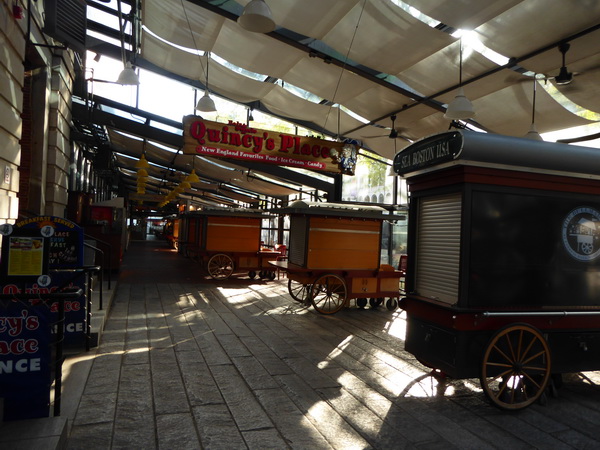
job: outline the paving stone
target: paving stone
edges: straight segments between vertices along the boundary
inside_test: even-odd
[[[284,448],[288,446],[276,429],[272,428],[271,429],[246,431],[242,432],[242,436],[245,441],[248,448],[251,449],[262,450],[271,449],[276,450]]]
[[[134,414],[130,415],[124,414],[117,416],[113,432],[112,449],[124,449],[122,450],[137,449],[151,450],[157,448],[157,441],[155,425],[155,418],[151,411],[149,413],[143,414]]]
[[[188,399],[186,395],[180,370],[174,351],[171,347],[170,349],[155,349],[151,351],[151,365],[152,387],[155,410],[155,414],[172,414],[189,412],[189,406]]]
[[[156,415],[156,421],[158,444],[158,449],[171,450],[186,450],[184,449],[195,450],[201,448],[194,421],[190,413],[178,414]]]
[[[117,395],[116,391],[113,393],[105,393],[86,395],[85,393],[81,398],[80,404],[74,421],[74,425],[87,425],[97,423],[104,423],[114,421]]]
[[[263,389],[269,389],[278,387],[277,383],[256,358],[252,356],[245,357],[232,357],[232,361],[240,373],[244,380],[252,390]]]
[[[244,431],[272,427],[273,425],[265,411],[262,408],[252,393],[239,373],[233,365],[218,365],[210,368],[218,387],[240,430]]]
[[[212,374],[199,351],[193,352],[177,352],[176,354],[183,378],[183,380],[189,403],[193,406],[205,404],[224,404],[224,400],[213,378]]]
[[[211,332],[204,331],[200,333],[194,330],[195,339],[200,350],[204,358],[209,365],[231,364],[231,360],[220,344],[215,335]]]
[[[228,354],[229,358],[242,357],[246,357],[252,355],[249,351],[238,337],[234,335],[216,335],[217,338],[224,351]]]
[[[87,424],[85,425],[74,425],[71,430],[67,445],[67,450],[107,450],[111,449],[112,441],[113,422]]]
[[[193,413],[197,426],[202,446],[207,449],[224,450],[247,449],[247,446],[234,420],[225,404],[219,405],[205,405],[193,407]]]
[[[323,449],[331,447],[328,443],[311,422],[285,393],[282,389],[266,389],[254,391],[255,395],[265,411],[267,412],[286,442],[292,448],[316,448]]]
[[[283,375],[277,377],[286,393],[326,439],[334,448],[369,448],[369,443],[357,433],[354,430],[341,416],[300,377],[296,375]]]

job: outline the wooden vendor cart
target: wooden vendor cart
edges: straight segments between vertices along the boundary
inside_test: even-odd
[[[257,274],[262,278],[275,279],[275,268],[267,263],[271,260],[275,260],[281,253],[261,247],[261,229],[262,219],[272,217],[263,211],[248,209],[205,208],[204,210],[185,213],[180,216],[181,223],[179,233],[179,251],[186,256],[199,261],[208,274],[215,279],[225,279],[230,277],[233,273],[246,272],[251,279],[255,278]]]
[[[454,378],[479,378],[484,392],[497,407],[512,410],[521,409],[538,400],[547,401],[546,391],[556,395],[561,373],[600,370],[600,150],[468,131],[452,131],[426,138],[405,148],[394,158],[394,171],[406,177],[410,189],[408,265],[405,296],[400,305],[407,313],[406,349],[424,364]]]
[[[401,220],[403,216],[391,215],[383,207],[297,201],[286,208],[281,208],[277,213],[290,215],[290,241],[287,261],[270,261],[271,265],[287,273],[289,293],[295,301],[312,304],[317,311],[323,314],[332,314],[349,305],[349,299],[356,299],[357,306],[364,307],[369,300],[372,307],[377,307],[387,298],[386,305],[390,311],[397,308],[399,293],[399,281],[402,273],[391,266],[380,264],[381,240],[382,224],[384,220]]]

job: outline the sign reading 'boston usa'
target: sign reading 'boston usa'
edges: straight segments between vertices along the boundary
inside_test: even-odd
[[[450,132],[433,136],[419,141],[407,147],[396,155],[393,162],[393,169],[397,174],[402,175],[432,166],[437,165],[454,160],[458,155],[462,148],[462,134],[454,132]]]
[[[342,142],[330,141],[311,137],[292,135],[252,128],[245,124],[231,121],[227,124],[203,120],[196,116],[185,116],[183,120],[184,130],[184,142],[183,153],[244,160],[308,169],[325,171],[353,175],[357,157],[357,150],[355,145]]]

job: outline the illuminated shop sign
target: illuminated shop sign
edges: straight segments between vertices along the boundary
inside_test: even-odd
[[[183,153],[226,158],[248,160],[271,164],[354,175],[357,153],[356,145],[341,142],[329,141],[311,137],[292,135],[271,131],[256,129],[241,123],[231,121],[226,124],[203,120],[196,116],[185,116],[183,121],[184,129],[184,142]]]

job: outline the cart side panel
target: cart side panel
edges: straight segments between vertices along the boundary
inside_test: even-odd
[[[376,293],[378,288],[377,283],[377,278],[371,277],[352,277],[351,282],[350,290],[351,288],[351,293],[360,295],[361,294],[367,295],[371,294]]]
[[[256,270],[259,266],[259,260],[258,256],[241,256],[238,258],[237,265],[236,269],[249,269]]]
[[[555,307],[600,306],[600,206],[595,197],[555,193],[547,193],[523,190],[499,191],[483,190],[473,193],[468,303],[472,307]]]
[[[206,226],[206,251],[231,252],[258,252],[260,244],[261,218],[257,218],[208,216]]]
[[[307,267],[313,269],[378,269],[379,263],[381,220],[360,220],[331,217],[311,217],[308,244]]]

